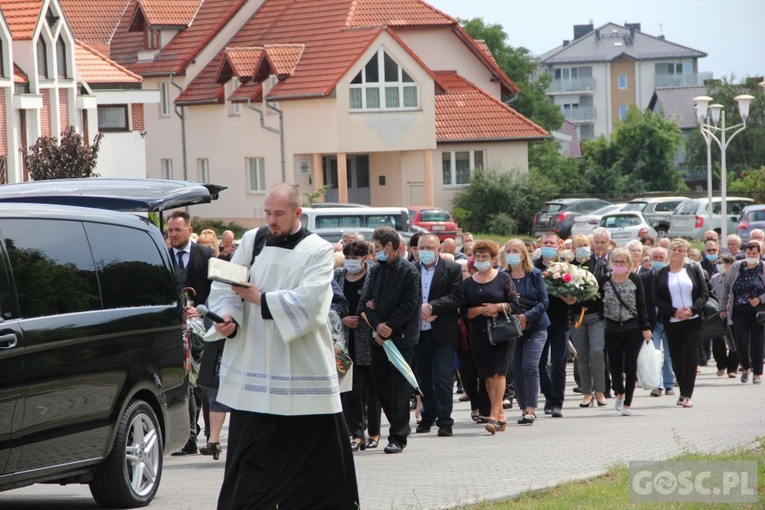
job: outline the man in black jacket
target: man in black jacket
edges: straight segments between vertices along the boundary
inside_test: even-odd
[[[655,280],[656,273],[668,264],[668,254],[666,249],[662,247],[654,247],[651,253],[653,269],[641,275],[645,297],[648,319],[653,331],[652,338],[656,349],[663,349],[664,355],[663,365],[660,374],[660,387],[651,391],[651,396],[658,397],[663,394],[674,395],[674,386],[675,378],[670,356],[668,341],[662,319],[658,316],[654,298]]]
[[[189,304],[184,311],[186,317],[197,317],[195,305],[205,304],[210,293],[211,281],[207,278],[208,270],[208,260],[215,256],[213,250],[207,247],[196,245],[190,238],[193,228],[190,221],[190,215],[184,211],[176,210],[170,216],[167,222],[167,229],[168,239],[171,245],[170,254],[174,264],[177,284],[179,292],[185,288],[192,288],[194,292],[189,292],[189,296],[194,305]],[[190,385],[190,404],[189,408],[190,420],[190,433],[188,443],[180,450],[172,455],[183,455],[196,454],[198,450],[196,442],[199,430],[198,423],[199,412],[202,402],[202,393],[201,388],[195,385]],[[209,419],[205,419],[205,423],[209,423]]]
[[[419,336],[421,296],[419,274],[414,265],[401,257],[398,252],[400,241],[398,232],[390,227],[380,227],[372,234],[377,263],[370,271],[370,284],[362,300],[365,304],[364,312],[376,334],[375,343],[372,347],[372,371],[374,383],[383,409],[390,424],[388,445],[383,449],[387,453],[401,453],[407,444],[407,438],[411,430],[409,424],[409,383],[388,360],[382,345],[383,340],[390,339],[399,350],[403,358],[411,365]]]
[[[439,239],[437,235],[430,233],[422,235],[418,242],[419,260],[417,267],[420,273],[422,297],[420,335],[416,349],[417,365],[417,377],[423,392],[422,420],[415,430],[419,433],[428,433],[434,423],[439,427],[438,436],[451,436],[454,421],[451,415],[453,407],[452,389],[453,385],[454,359],[460,339],[459,320],[459,309],[462,305],[464,289],[460,266],[456,263],[440,259]]]

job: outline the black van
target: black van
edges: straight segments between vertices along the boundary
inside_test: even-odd
[[[162,181],[165,199],[149,179],[132,182],[92,179],[57,199],[49,190],[77,185],[71,180],[0,186],[0,430],[0,491],[37,483],[88,483],[97,503],[110,508],[129,508],[147,505],[154,497],[160,484],[164,452],[178,450],[188,439],[188,378],[182,313],[169,254],[158,227],[136,215],[102,209],[59,205],[74,197],[83,205],[105,206],[109,197],[111,209],[129,205],[130,210],[158,210],[183,205],[183,187],[193,203],[212,199],[210,191],[202,185]]]

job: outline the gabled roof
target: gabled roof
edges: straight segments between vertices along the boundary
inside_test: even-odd
[[[612,23],[607,23],[599,28],[565,45],[560,46],[539,56],[541,64],[547,65],[582,62],[609,62],[623,56],[636,60],[652,60],[676,58],[702,58],[708,54],[645,33],[639,30],[632,30],[623,26]]]
[[[75,40],[75,60],[77,72],[77,80],[86,82],[92,84],[117,84],[140,83],[143,79],[138,75],[121,66],[96,50],[81,41]]]
[[[2,0],[0,6],[10,30],[13,40],[27,40],[33,37],[35,28],[41,15],[41,11],[43,2],[40,0]]]
[[[224,83],[228,81],[232,75],[241,80],[246,79],[251,79],[257,67],[262,61],[265,50],[264,48],[250,47],[242,48],[226,48],[224,51],[224,57],[221,66],[221,70],[218,74],[217,83]]]
[[[285,77],[291,75],[298,63],[305,49],[305,44],[275,44],[265,46],[266,51],[265,55],[271,67],[273,74],[279,77]]]
[[[417,57],[396,34],[396,29],[439,26],[451,29],[500,82],[504,93],[518,92],[518,88],[499,68],[493,58],[460,27],[457,21],[420,0],[266,0],[257,12],[241,29],[226,46],[231,47],[269,47],[282,44],[285,52],[267,52],[267,60],[281,80],[269,91],[269,98],[275,100],[295,99],[311,97],[328,97],[340,79],[354,64],[382,32],[387,32],[416,60],[421,63]],[[219,102],[223,96],[220,84],[214,84],[216,73],[203,70],[177,99],[180,105],[201,102]],[[218,59],[208,65],[219,69],[222,60]],[[303,48],[302,54],[297,55],[297,47]]]
[[[13,71],[14,69],[14,75],[13,79],[14,83],[28,83],[28,76],[18,65],[14,63]]]
[[[262,102],[263,96],[262,82],[249,81],[242,84],[230,95],[228,99],[233,102],[239,102],[243,103],[248,101],[248,100],[254,103],[258,103]]]
[[[109,45],[121,18],[129,4],[130,0],[59,0],[69,25],[76,38],[86,43],[100,52],[105,54],[109,54]]]
[[[435,95],[436,117],[436,138],[438,143],[477,141],[531,140],[544,138],[549,135],[545,130],[499,100],[495,98],[453,71],[437,71],[435,75],[437,84],[443,89],[443,93]]]
[[[204,1],[205,0],[138,0],[137,8],[134,12],[134,18],[140,14],[148,25],[154,27],[185,27],[190,25]]]
[[[707,94],[706,86],[689,86],[685,87],[677,87],[657,88],[647,108],[656,111],[661,110],[665,119],[669,120],[677,124],[680,129],[694,129],[698,127],[698,122],[695,112],[693,98]]]

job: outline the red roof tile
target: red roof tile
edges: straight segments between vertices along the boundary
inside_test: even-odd
[[[351,4],[345,24],[346,27],[365,27],[386,25],[391,26],[450,26],[458,21],[424,2],[408,0],[353,0]]]
[[[487,67],[492,70],[493,75],[498,79],[502,87],[502,94],[511,94],[518,93],[520,89],[506,74],[499,66],[491,53],[486,51],[487,45],[480,43],[472,38],[459,23],[452,26],[452,30]]]
[[[229,97],[228,99],[234,102],[246,102],[249,100],[255,103],[262,102],[262,82],[249,81],[239,86]]]
[[[59,0],[68,23],[76,38],[103,53],[108,54],[111,40],[122,16],[129,4],[130,0]]]
[[[129,29],[133,15],[137,7],[137,0],[128,0],[128,4],[118,22],[117,28],[111,39],[109,55],[115,61],[125,66],[136,62],[138,52],[143,50],[145,45],[144,34],[140,32],[130,32]],[[75,30],[75,37],[79,36]],[[83,14],[87,15],[87,11]]]
[[[10,30],[13,40],[20,40],[31,39],[34,34],[35,28],[41,15],[42,1],[38,0],[2,0],[0,6]]]
[[[138,0],[138,5],[143,15],[146,22],[151,26],[180,26],[185,27],[191,24],[194,19],[204,0]]]
[[[256,68],[260,63],[264,55],[264,48],[246,47],[244,48],[226,48],[224,52],[225,56],[225,61],[230,67],[234,75],[241,80],[247,78],[251,78],[254,73]]]
[[[217,77],[225,54],[221,52],[205,67],[179,95],[174,102],[179,105],[202,104],[215,104],[224,102],[224,85],[217,82]]]
[[[76,40],[75,43],[75,61],[78,77],[78,81],[84,81],[90,83],[98,83],[102,84],[107,83],[121,84],[132,83],[140,83],[142,78],[123,67],[84,43]]]
[[[14,77],[13,79],[14,83],[28,83],[28,77],[26,73],[17,65],[14,62]]]
[[[274,74],[280,77],[288,76],[292,74],[305,49],[305,44],[272,44],[265,46],[266,52],[266,57]]]
[[[441,71],[436,73],[437,82],[445,92],[435,96],[436,112],[436,138],[438,142],[529,140],[544,138],[549,134],[542,128],[497,99],[482,90],[453,71]]]

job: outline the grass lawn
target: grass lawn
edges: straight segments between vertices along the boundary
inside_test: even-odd
[[[717,505],[697,503],[677,504],[659,504],[655,503],[635,504],[629,502],[629,470],[627,466],[617,466],[612,468],[604,475],[598,478],[567,483],[548,490],[530,493],[504,501],[481,503],[477,505],[457,507],[463,510],[519,510],[532,509],[536,510],[593,509],[647,508],[665,510],[707,510],[712,508],[753,509],[765,507],[765,439],[761,439],[755,448],[743,448],[716,454],[705,454],[689,453],[673,459],[687,461],[758,461],[758,479],[757,488],[759,504],[741,504]]]

